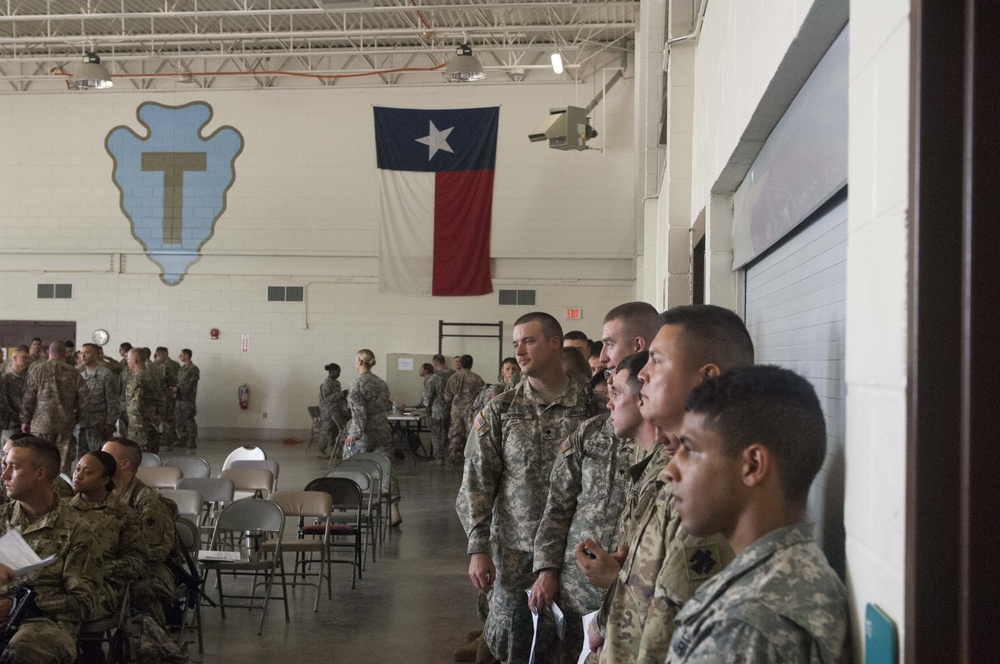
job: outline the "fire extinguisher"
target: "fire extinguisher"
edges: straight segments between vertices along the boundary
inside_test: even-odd
[[[239,405],[240,409],[247,410],[249,406],[249,390],[247,384],[242,384],[238,389],[238,395]]]

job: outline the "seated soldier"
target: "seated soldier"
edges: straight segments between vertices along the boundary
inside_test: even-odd
[[[73,489],[70,485],[61,475],[57,475],[52,482],[53,491],[57,497],[69,499],[74,495]],[[3,464],[3,459],[12,447],[13,441],[22,438],[33,437],[31,433],[18,432],[11,435],[5,443],[0,451],[0,472],[2,472]],[[0,503],[4,503],[8,501],[5,486],[0,482]]]
[[[111,455],[102,451],[92,451],[87,453],[78,461],[73,478],[73,487],[77,492],[70,502],[92,526],[96,542],[95,561],[105,574],[105,583],[101,586],[95,614],[87,619],[103,618],[114,614],[126,587],[142,575],[148,556],[148,550],[136,513],[112,494],[114,476],[118,466]]]
[[[61,460],[59,451],[54,444],[34,437],[16,439],[5,458],[6,464],[2,475],[10,502],[0,507],[0,532],[17,530],[40,557],[55,556],[55,561],[34,572],[25,581],[36,593],[37,612],[23,620],[0,655],[0,662],[51,664],[71,664],[77,656],[76,637],[81,621],[93,613],[98,588],[103,581],[102,573],[92,556],[94,541],[92,530],[76,510],[53,493],[52,482],[59,472]],[[7,586],[7,599],[0,600],[0,612],[5,623],[10,610],[14,587]],[[11,569],[0,564],[0,584],[9,584],[14,577]]]
[[[734,369],[695,388],[688,399],[680,437],[681,447],[663,472],[673,484],[675,505],[685,529],[694,535],[724,534],[737,556],[724,570],[703,585],[677,615],[667,662],[818,662],[833,664],[850,660],[846,591],[813,538],[813,525],[807,522],[807,498],[812,481],[822,466],[826,452],[825,420],[819,401],[810,382],[788,370],[769,365]]]
[[[142,577],[133,587],[133,603],[140,612],[151,614],[162,627],[166,625],[162,602],[172,600],[175,587],[175,578],[165,563],[173,547],[176,513],[171,515],[170,506],[174,504],[163,500],[155,490],[144,484],[135,477],[142,458],[142,452],[137,443],[128,439],[114,439],[104,444],[103,449],[115,459],[117,467],[114,477],[114,494],[120,501],[133,509],[137,515],[149,554]]]

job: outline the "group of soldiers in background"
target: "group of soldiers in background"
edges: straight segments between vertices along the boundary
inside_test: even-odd
[[[120,346],[120,362],[105,356],[100,345],[86,343],[77,352],[79,363],[74,366],[71,342],[52,341],[43,357],[41,339],[35,338],[30,345],[17,347],[5,361],[0,378],[0,444],[19,431],[53,442],[60,451],[62,473],[70,474],[75,460],[87,452],[95,450],[117,432],[138,443],[142,451],[155,452],[179,447],[194,450],[197,446],[196,401],[200,372],[189,349],[181,350],[179,363],[170,358],[167,347],[158,347],[151,361],[149,348],[134,348],[127,342]]]

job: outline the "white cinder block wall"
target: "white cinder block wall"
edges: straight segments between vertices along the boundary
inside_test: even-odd
[[[905,508],[907,231],[909,4],[903,0],[880,2],[850,2],[850,37],[849,240],[848,244],[846,496],[845,513],[847,574],[857,661],[862,661],[864,605],[876,603],[903,629]],[[712,189],[731,161],[752,159],[755,154],[742,154],[744,135],[786,53],[791,49],[815,0],[786,0],[764,3],[710,0],[695,54],[693,143],[691,172],[690,225],[712,201]],[[657,213],[658,245],[652,253],[647,243],[645,259],[659,286],[674,272],[672,243],[686,240],[662,231],[669,227],[670,201],[659,200]],[[668,163],[660,198],[674,195],[666,183],[682,181],[685,173],[672,173]]]
[[[355,350],[370,346],[383,366],[387,353],[436,353],[438,321],[505,322],[507,340],[515,317],[537,307],[563,318],[567,307],[582,307],[584,320],[565,324],[597,337],[604,312],[634,295],[633,179],[634,175],[632,85],[628,79],[612,90],[594,116],[602,136],[591,144],[608,149],[568,154],[526,140],[554,106],[590,101],[592,84],[505,85],[236,91],[68,93],[1,97],[6,119],[0,141],[0,319],[77,321],[77,342],[86,341],[98,326],[110,331],[109,352],[116,356],[119,342],[169,347],[173,357],[189,346],[202,370],[198,424],[210,432],[246,435],[279,435],[308,427],[306,406],[315,404],[324,364],[335,360],[345,368],[345,386],[351,378]],[[536,289],[536,307],[498,306],[497,295],[467,298],[411,298],[378,292],[376,242],[378,207],[372,105],[426,108],[501,105],[492,241],[495,288]],[[125,124],[142,133],[134,112],[146,100],[174,106],[200,100],[213,105],[214,117],[203,133],[231,124],[245,138],[225,213],[216,224],[215,233],[180,286],[167,287],[132,235],[111,179],[112,164],[103,143],[113,127]],[[484,377],[493,376],[497,345],[483,340],[445,340],[444,353],[472,352]],[[267,285],[306,286],[306,303],[268,303]],[[73,283],[73,300],[36,300],[34,291],[37,283]],[[251,386],[250,410],[239,411],[234,394],[242,382]],[[250,352],[241,352],[241,334],[249,334]],[[210,341],[209,329],[220,328],[221,340]]]

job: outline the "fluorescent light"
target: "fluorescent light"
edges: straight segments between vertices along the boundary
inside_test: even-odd
[[[553,72],[558,75],[563,73],[564,69],[563,61],[562,57],[560,53],[556,52],[551,55],[551,60]]]

